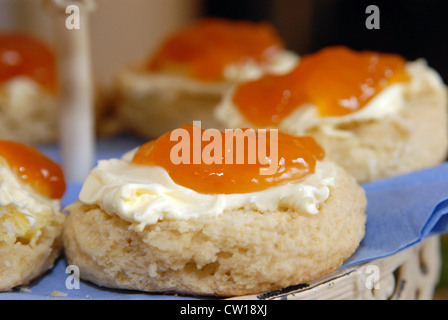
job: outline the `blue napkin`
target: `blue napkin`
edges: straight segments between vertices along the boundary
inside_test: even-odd
[[[367,261],[395,254],[422,241],[425,237],[448,232],[448,163],[446,162],[441,165],[407,174],[369,183],[363,185],[368,199],[367,213],[366,234],[355,254],[345,262],[344,266],[352,266]]]
[[[427,169],[362,185],[365,190],[368,200],[367,213],[366,234],[356,252],[346,261],[342,267],[347,267],[392,255],[421,242],[425,238],[433,235],[448,233],[448,162],[440,165]],[[67,290],[65,283],[69,274],[65,273],[66,263],[64,259],[60,259],[54,269],[30,287],[31,292],[0,293],[0,299],[46,299],[51,298],[51,292],[56,291],[64,292],[66,296],[58,299],[191,299],[191,297],[183,297],[164,295],[157,295],[130,291],[108,290],[86,282],[81,282],[80,289]],[[97,146],[97,160],[120,157],[124,153],[143,143],[143,141],[130,137],[117,138],[100,140]],[[77,200],[81,185],[68,182],[68,188],[63,200],[63,207]],[[56,161],[61,161],[56,146],[40,146],[41,150]]]

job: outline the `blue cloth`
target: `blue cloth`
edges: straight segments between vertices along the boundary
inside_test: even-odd
[[[448,232],[448,162],[435,167],[363,185],[368,199],[367,213],[366,234],[357,251],[344,265],[351,266],[367,261],[388,256],[421,242],[425,237]]]
[[[343,267],[353,266],[365,262],[395,254],[420,242],[427,236],[448,233],[448,162],[431,168],[403,175],[369,183],[363,185],[368,199],[367,213],[366,234],[357,251],[344,263]],[[66,263],[64,259],[60,259],[53,270],[29,287],[32,292],[20,292],[0,293],[0,299],[48,299],[52,291],[59,291],[68,295],[57,299],[191,299],[191,297],[184,297],[165,295],[158,295],[135,292],[111,290],[100,288],[92,284],[82,281],[79,289],[68,290],[65,284],[69,274],[65,273]],[[118,157],[144,142],[134,138],[122,137],[118,138],[101,140],[97,144],[97,160]],[[63,201],[64,206],[77,200],[81,185],[70,183]],[[55,146],[49,145],[40,147],[42,151],[56,161],[61,160]]]

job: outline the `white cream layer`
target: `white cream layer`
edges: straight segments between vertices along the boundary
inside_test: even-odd
[[[380,92],[366,105],[358,111],[342,116],[326,117],[322,117],[318,115],[317,107],[311,104],[306,104],[298,107],[293,113],[286,117],[278,124],[277,128],[288,133],[296,135],[306,135],[311,129],[323,131],[328,134],[341,136],[350,135],[350,131],[337,129],[338,125],[359,121],[367,121],[379,119],[399,113],[405,105],[407,99],[412,96],[421,94],[439,92],[446,90],[443,81],[437,72],[427,66],[425,60],[420,60],[407,63],[406,67],[407,71],[410,76],[410,81],[406,82],[393,84]],[[216,115],[226,126],[231,128],[246,127],[254,127],[251,123],[240,114],[237,108],[232,102],[233,90],[230,90],[224,97],[222,101],[216,108]],[[344,102],[349,105],[352,101],[348,100]]]
[[[278,210],[290,210],[308,214],[318,214],[319,206],[328,198],[335,179],[336,171],[333,164],[318,162],[315,172],[300,183],[290,183],[274,187],[258,192],[238,194],[203,194],[177,184],[171,179],[166,170],[160,167],[133,164],[127,161],[129,154],[122,159],[114,159],[99,161],[98,166],[93,169],[83,185],[79,198],[84,204],[95,204],[109,214],[115,214],[125,220],[138,225],[137,229],[142,230],[145,225],[153,224],[160,220],[186,219],[207,216],[218,216],[224,212],[241,209],[256,210],[262,212]]]
[[[19,212],[25,215],[31,226],[35,223],[38,215],[42,213],[55,212],[59,211],[60,204],[59,200],[50,199],[41,195],[30,187],[26,186],[9,167],[1,157],[0,160],[0,206],[12,206]],[[0,215],[2,214],[0,210]]]
[[[239,82],[253,80],[261,77],[262,75],[267,73],[272,74],[285,74],[292,70],[297,64],[299,60],[299,56],[292,51],[284,50],[278,54],[268,63],[261,64],[256,62],[255,60],[249,60],[242,63],[238,63],[227,65],[224,69],[224,78],[229,81],[234,82]]]

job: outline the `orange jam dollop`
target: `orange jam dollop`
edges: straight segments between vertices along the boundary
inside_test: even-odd
[[[56,75],[55,57],[52,51],[45,43],[31,35],[24,33],[17,32],[11,33],[0,33],[0,82],[6,82],[17,76],[27,76],[40,84],[43,88],[52,93],[56,91],[57,82]]]
[[[277,124],[297,108],[307,103],[317,106],[320,116],[342,116],[359,110],[365,106],[374,96],[393,83],[407,81],[409,77],[405,69],[406,60],[399,55],[365,51],[358,52],[342,46],[336,46],[323,49],[316,53],[303,56],[297,66],[290,73],[283,75],[266,75],[257,80],[244,83],[237,87],[233,96],[233,103],[247,120],[258,126],[271,126]]]
[[[64,194],[66,189],[66,185],[62,169],[59,165],[35,148],[25,144],[13,141],[4,140],[0,140],[0,156],[6,161],[13,172],[22,180],[42,195],[55,199],[60,199]]]
[[[184,73],[196,79],[207,81],[218,81],[223,80],[223,72],[226,65],[237,63],[242,63],[248,60],[252,60],[260,63],[269,62],[283,47],[283,43],[272,26],[266,22],[257,23],[246,21],[234,21],[216,18],[204,18],[197,21],[169,37],[161,47],[149,61],[147,65],[148,69],[154,71],[172,71]]]
[[[316,161],[324,159],[324,151],[312,137],[298,137],[279,132],[277,141],[273,140],[271,146],[271,131],[266,131],[266,152],[257,151],[264,160],[273,161],[277,158],[278,165],[270,175],[260,174],[260,168],[266,168],[266,164],[262,164],[255,153],[256,162],[250,162],[249,155],[251,139],[257,145],[260,138],[260,132],[252,129],[241,129],[244,134],[248,130],[252,130],[253,135],[247,134],[247,139],[242,150],[237,145],[237,140],[233,139],[233,145],[228,144],[226,149],[225,139],[228,133],[216,131],[216,137],[201,142],[200,150],[203,156],[205,148],[210,148],[211,144],[216,142],[216,150],[221,150],[219,157],[221,161],[216,161],[208,164],[203,161],[196,163],[192,160],[185,163],[175,164],[171,157],[171,151],[179,142],[179,140],[171,141],[171,132],[166,133],[156,140],[151,141],[141,146],[134,155],[132,162],[136,164],[160,166],[164,168],[175,183],[204,194],[230,194],[256,192],[275,186],[289,182],[299,182],[315,171]],[[194,127],[189,125],[178,128],[188,133],[189,139],[183,152],[187,152],[193,158],[194,149],[199,145],[194,145]],[[226,153],[233,149],[232,163],[225,159]],[[244,161],[237,162],[238,153],[244,154]],[[202,137],[206,130],[195,127]],[[279,157],[274,157],[272,152],[276,152]],[[278,147],[271,150],[272,144]]]

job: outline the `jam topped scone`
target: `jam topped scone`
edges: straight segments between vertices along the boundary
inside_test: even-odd
[[[40,85],[44,91],[55,93],[57,84],[56,81],[55,58],[51,49],[44,43],[40,40],[28,34],[22,33],[0,33],[0,54],[2,58],[0,66],[0,82],[6,82],[20,76],[27,77]]]
[[[36,36],[22,32],[0,32],[0,139],[11,140],[32,144],[41,143],[53,143],[58,141],[60,103],[59,102],[58,77],[56,55],[52,47]],[[116,120],[111,118],[109,106],[106,100],[102,89],[98,83],[94,83],[93,111],[95,116],[95,127],[97,135],[103,136],[110,135],[116,132],[115,125]]]
[[[20,285],[25,285],[51,267],[61,251],[62,245],[61,237],[62,227],[65,217],[60,208],[60,200],[65,192],[66,186],[62,170],[57,164],[33,147],[17,142],[5,140],[0,140],[0,277],[0,291],[8,290]]]
[[[312,135],[326,150],[328,158],[340,164],[362,182],[374,180],[437,164],[445,159],[448,145],[446,88],[438,74],[426,65],[424,61],[409,62],[399,55],[365,51],[358,52],[344,47],[328,47],[316,53],[303,56],[292,71],[283,75],[266,75],[258,79],[239,84],[226,96],[216,110],[216,115],[227,127],[241,127],[276,128],[294,135]]]
[[[50,47],[42,41],[26,33],[10,32],[0,32],[0,138],[30,143],[57,141],[57,109],[56,96],[57,87],[55,57]]]
[[[78,201],[68,207],[69,215],[64,228],[64,245],[68,262],[79,266],[81,276],[101,286],[155,292],[174,292],[183,294],[229,296],[269,291],[312,280],[334,271],[355,251],[364,234],[366,198],[363,190],[346,171],[325,159],[324,151],[312,138],[294,136],[279,132],[265,132],[267,153],[262,152],[258,160],[251,161],[251,148],[237,149],[247,161],[238,162],[238,152],[229,155],[229,145],[224,145],[228,132],[210,131],[191,126],[184,126],[162,135],[159,139],[149,142],[117,159],[100,161],[85,181]],[[262,133],[243,129],[248,145],[265,140]],[[192,143],[179,150],[179,133]],[[204,140],[199,148],[194,141],[198,132]],[[195,159],[195,152],[202,155],[201,159]],[[270,148],[278,142],[278,148]]]
[[[213,116],[213,109],[231,84],[244,80],[257,78],[266,72],[278,74],[289,71],[299,58],[295,54],[285,49],[283,42],[270,24],[212,18],[203,18],[170,35],[153,54],[139,66],[126,67],[118,73],[115,84],[116,94],[116,110],[125,127],[145,137],[155,138],[186,123],[190,123],[195,120],[201,120],[204,127],[219,128],[220,125]]]
[[[219,82],[232,80],[239,81],[249,78],[255,78],[261,75],[265,69],[275,73],[277,67],[281,72],[281,67],[288,68],[288,64],[293,57],[284,56],[285,50],[283,42],[278,35],[272,25],[263,22],[257,23],[246,21],[235,21],[208,18],[199,20],[169,37],[149,60],[146,65],[147,70],[155,72],[165,72],[184,75],[200,81]]]

